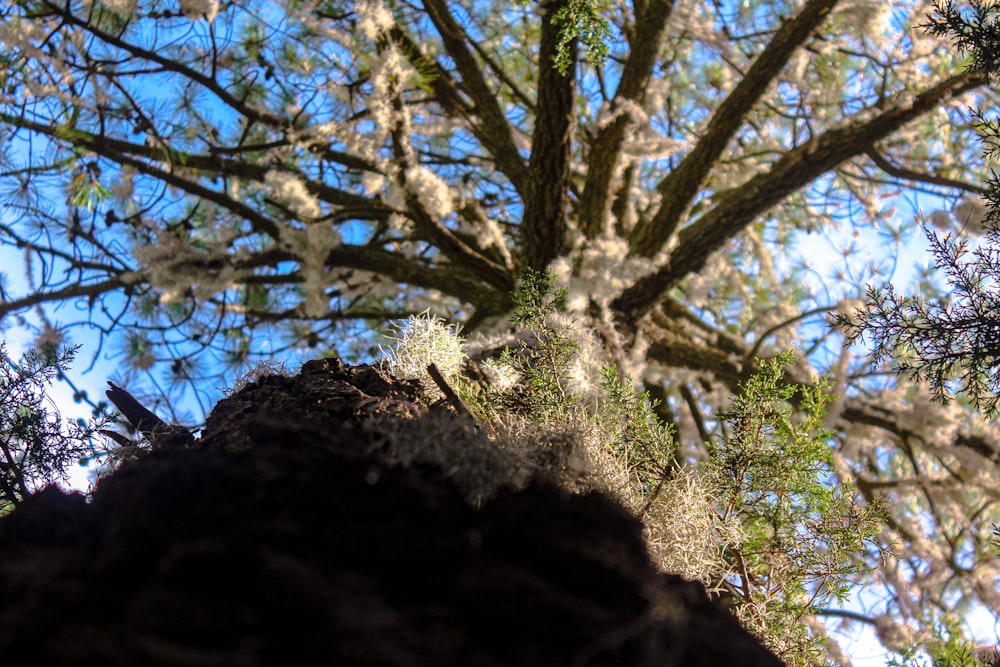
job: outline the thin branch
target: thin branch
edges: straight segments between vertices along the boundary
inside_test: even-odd
[[[89,21],[78,17],[69,9],[70,4],[60,5],[44,0],[43,5],[69,24],[81,28],[106,43],[128,52],[132,57],[153,62],[161,66],[164,71],[172,72],[200,85],[213,94],[222,102],[254,122],[262,122],[275,127],[290,127],[291,123],[285,119],[254,108],[225,90],[219,83],[209,76],[191,68],[160,55],[156,51],[146,49],[125,41],[117,36],[101,29]]]
[[[18,299],[6,301],[0,301],[0,322],[7,314],[27,309],[48,302],[56,302],[83,297],[94,299],[99,295],[138,283],[135,279],[126,280],[123,276],[118,276],[98,283],[86,284],[74,283],[60,289],[47,292],[35,291],[28,296]]]
[[[404,195],[408,217],[413,221],[419,233],[425,236],[449,259],[456,265],[466,267],[490,286],[512,292],[514,284],[512,276],[504,267],[481,254],[478,250],[470,246],[449,229],[435,212],[428,209],[416,194],[416,190],[410,183],[410,170],[416,165],[409,136],[405,134],[403,122],[399,120],[391,130],[393,150],[398,168],[396,176],[397,182]],[[397,87],[392,94],[392,103],[396,112],[402,117],[403,103],[401,91]]]
[[[925,173],[893,165],[890,161],[880,154],[873,145],[866,151],[866,155],[871,158],[877,167],[891,176],[898,178],[916,182],[925,183],[977,193],[984,196],[989,192],[987,188],[966,182]]]
[[[875,626],[875,620],[868,616],[859,613],[841,609],[816,609],[811,612],[818,616],[835,617],[848,619],[865,623]]]
[[[758,354],[761,347],[768,338],[779,330],[815,315],[832,312],[836,310],[836,306],[832,307],[828,306],[811,309],[774,325],[759,335],[756,341],[743,360],[744,367],[751,362]]]
[[[427,370],[431,378],[441,391],[450,405],[451,405],[458,415],[467,417],[474,420],[471,413],[460,398],[449,384],[441,373],[436,364],[432,363],[427,366]]]
[[[135,158],[159,161],[165,152],[176,165],[195,171],[236,176],[263,183],[268,172],[278,168],[266,165],[226,159],[218,155],[201,155],[182,152],[167,146],[158,148],[145,144],[139,144],[87,132],[65,124],[39,123],[10,114],[0,113],[0,122],[25,129],[87,149],[110,160],[124,164],[129,164],[150,175],[157,173],[170,173],[173,180],[170,184],[189,191],[180,183],[191,183],[172,172],[166,172]],[[366,212],[366,219],[386,220],[393,211],[373,199],[348,192],[308,178],[296,170],[282,169],[301,178],[309,192],[324,202]],[[212,196],[200,195],[250,220],[267,226],[264,217],[254,209],[219,193]],[[191,184],[201,192],[215,192],[196,184]]]

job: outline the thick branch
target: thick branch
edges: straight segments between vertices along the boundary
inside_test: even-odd
[[[492,312],[506,312],[510,307],[509,290],[493,290],[468,267],[454,264],[431,264],[419,259],[388,250],[378,245],[361,245],[343,244],[332,248],[325,259],[324,266],[328,271],[339,269],[363,270],[382,276],[393,283],[437,290],[473,305],[479,310],[486,309]],[[273,246],[237,263],[233,267],[239,272],[259,269],[266,266],[274,268],[285,262],[294,261],[298,259],[292,252],[277,246]],[[259,273],[241,278],[240,283],[266,285],[298,282],[302,280],[296,273],[268,274]]]
[[[332,249],[327,257],[326,266],[363,270],[385,276],[395,283],[438,290],[475,306],[477,310],[492,313],[504,312],[510,308],[509,289],[492,289],[479,277],[467,267],[450,265],[433,267],[381,248],[342,245]]]
[[[650,310],[666,291],[675,286],[686,276],[701,270],[709,256],[756,218],[794,192],[845,161],[864,153],[871,145],[956,96],[985,84],[985,77],[969,74],[961,74],[948,79],[904,103],[889,108],[873,118],[829,130],[787,153],[766,172],[755,176],[723,198],[716,207],[679,233],[678,246],[661,269],[639,281],[620,296],[613,305],[625,318],[633,321]]]
[[[493,288],[503,291],[512,291],[514,287],[514,280],[504,267],[489,259],[467,244],[450,230],[434,215],[427,210],[413,194],[407,194],[406,198],[409,217],[414,221],[420,231],[447,257],[457,265],[466,268]]]
[[[743,124],[746,116],[813,30],[823,22],[838,0],[809,0],[797,16],[782,25],[739,83],[722,103],[712,117],[702,137],[680,165],[658,184],[657,189],[663,199],[655,215],[644,224],[637,225],[631,243],[632,254],[651,258],[663,247],[683,219],[730,140]]]
[[[416,166],[415,158],[409,136],[406,135],[404,123],[400,120],[394,126],[391,132],[393,151],[396,157],[397,170],[396,179],[405,196],[407,215],[413,221],[418,233],[428,239],[447,258],[457,266],[465,267],[482,279],[485,283],[495,288],[511,290],[514,284],[511,276],[504,268],[483,255],[465,242],[446,226],[439,215],[425,206],[411,182],[412,171]],[[403,101],[400,90],[396,87],[391,94],[394,109],[402,119]]]
[[[643,334],[649,343],[647,355],[648,359],[668,366],[696,370],[709,371],[721,380],[732,391],[738,391],[739,382],[746,379],[742,365],[733,362],[731,354],[720,348],[706,346],[695,341],[683,332],[674,320],[658,310],[653,312],[652,317],[643,325]]]
[[[616,117],[601,129],[591,147],[587,178],[579,203],[579,217],[582,231],[590,238],[595,238],[604,231],[611,205],[614,176],[621,159],[621,151],[629,124],[633,121],[622,107],[629,102],[642,104],[654,65],[659,54],[662,37],[673,7],[673,0],[652,0],[649,6],[644,8],[642,15],[636,17],[635,34],[631,42],[632,48],[623,68],[621,78],[609,111]]]
[[[537,95],[538,103],[529,168],[529,179],[526,185],[522,226],[524,262],[527,266],[541,271],[560,254],[566,229],[566,213],[569,185],[571,149],[574,120],[574,92],[576,67],[571,65],[563,75],[553,65],[562,28],[551,19],[569,0],[557,0],[547,4],[543,22],[539,52],[540,69]],[[575,53],[575,43],[568,48]]]

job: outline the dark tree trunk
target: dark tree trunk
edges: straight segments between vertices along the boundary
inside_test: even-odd
[[[443,407],[429,407],[414,383],[397,383],[371,367],[348,368],[333,359],[307,363],[297,377],[265,377],[215,406],[200,439],[183,448],[160,448],[126,465],[99,485],[92,502],[50,488],[28,499],[0,524],[0,659],[11,665],[29,656],[32,665],[545,665],[781,665],[698,585],[656,572],[647,557],[639,521],[601,494],[571,495],[536,474],[529,458],[514,460],[469,424]]]

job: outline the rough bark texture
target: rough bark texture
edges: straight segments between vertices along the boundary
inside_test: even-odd
[[[529,162],[529,182],[526,188],[522,226],[524,245],[524,261],[527,266],[540,271],[561,254],[567,223],[567,207],[570,178],[570,164],[574,121],[575,61],[564,75],[551,65],[556,54],[561,28],[552,18],[567,4],[565,0],[557,0],[546,5],[539,48],[540,67],[537,94],[537,109],[531,155]],[[568,48],[574,52],[576,47],[574,42]]]
[[[657,190],[663,198],[658,211],[647,223],[639,226],[631,239],[632,253],[651,258],[663,247],[684,217],[727,145],[739,128],[743,126],[746,116],[813,30],[826,19],[839,0],[809,0],[796,17],[783,23],[767,46],[736,86],[714,113],[703,135],[681,164],[657,185]]]
[[[639,280],[613,303],[613,307],[627,319],[634,320],[648,312],[672,288],[688,275],[701,271],[710,255],[739,233],[752,221],[788,196],[816,178],[864,152],[871,145],[939,106],[945,101],[987,83],[980,75],[960,74],[949,78],[913,97],[883,111],[872,119],[832,129],[789,151],[767,171],[751,178],[724,198],[710,211],[679,231],[677,247],[659,270]]]
[[[624,143],[629,125],[633,122],[629,114],[618,113],[614,120],[603,126],[592,143],[586,181],[578,207],[579,226],[589,239],[604,233],[615,190],[622,184],[615,182]],[[643,102],[660,48],[667,23],[673,8],[673,1],[654,0],[640,12],[636,7],[638,18],[634,27],[635,35],[630,41],[631,50],[623,68],[620,82],[611,105],[611,113],[616,113],[623,102]]]
[[[394,382],[371,367],[346,368],[333,359],[308,363],[298,377],[266,377],[218,404],[200,439],[187,448],[161,449],[125,466],[99,485],[92,502],[49,488],[26,501],[0,525],[0,658],[6,665],[28,660],[35,665],[584,665],[781,665],[695,584],[655,572],[647,557],[637,520],[601,494],[571,495],[541,479],[505,488],[503,452],[441,407],[428,407],[416,385]],[[502,473],[480,509],[469,503],[470,479],[461,471],[445,473],[419,452],[438,448],[459,445],[480,467]],[[399,463],[403,450],[411,452],[406,466]]]

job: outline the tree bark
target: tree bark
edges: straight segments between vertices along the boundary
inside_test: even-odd
[[[613,303],[613,307],[628,321],[634,321],[650,310],[666,293],[686,276],[701,270],[709,256],[770,208],[826,172],[854,157],[865,153],[872,144],[936,108],[949,99],[985,84],[987,79],[979,75],[961,74],[950,78],[916,96],[909,102],[889,107],[872,119],[829,130],[787,153],[766,172],[753,177],[722,200],[715,208],[678,233],[678,245],[662,268],[637,282]]]
[[[618,115],[600,130],[591,147],[586,182],[578,206],[579,226],[587,238],[595,238],[605,231],[611,209],[615,177],[622,158],[621,153],[628,127],[633,122],[627,113],[619,113],[623,104],[643,102],[653,68],[658,58],[665,29],[673,8],[673,0],[653,0],[648,7],[636,8],[636,24],[630,52],[622,71],[621,80],[610,106],[610,113]]]
[[[747,73],[714,113],[702,137],[680,165],[658,184],[657,190],[662,197],[660,207],[648,222],[637,225],[630,241],[631,251],[635,256],[652,257],[664,246],[686,215],[695,197],[701,189],[722,153],[753,107],[813,30],[826,19],[839,0],[809,0],[797,16],[782,25],[760,55],[756,58]]]
[[[553,15],[568,4],[568,0],[555,0],[545,5],[539,51],[539,76],[536,105],[537,109],[524,203],[522,228],[524,265],[540,271],[561,254],[566,230],[571,153],[575,111],[574,104],[575,78],[576,74],[575,59],[565,73],[560,73],[553,63],[563,26],[553,23]],[[575,57],[576,40],[568,47]]]

